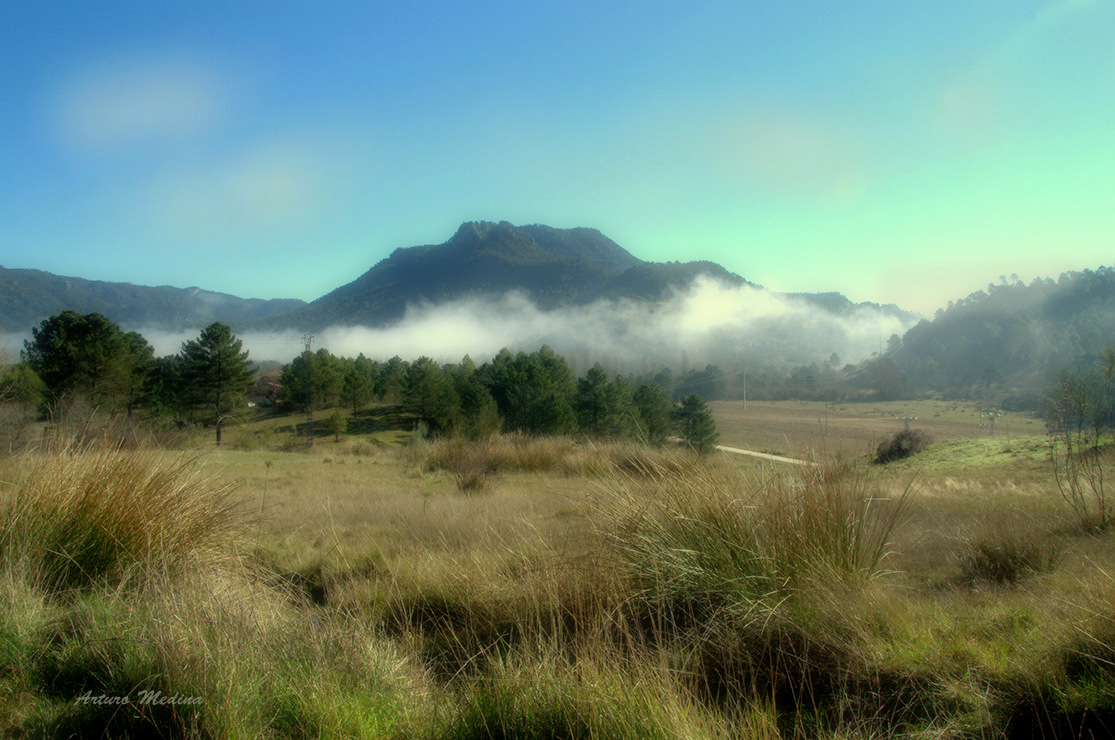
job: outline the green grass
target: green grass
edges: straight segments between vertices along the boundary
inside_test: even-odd
[[[929,476],[952,471],[967,471],[1009,468],[1016,474],[1021,473],[1045,477],[1047,473],[1048,444],[1045,438],[1039,437],[1012,438],[1004,436],[932,440],[926,449],[907,459],[887,464],[898,470],[903,470]]]

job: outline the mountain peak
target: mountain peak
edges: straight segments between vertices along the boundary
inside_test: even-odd
[[[507,235],[516,228],[507,221],[496,222],[480,221],[469,221],[461,224],[454,236],[446,243],[484,241],[490,238],[495,231]]]
[[[596,229],[581,227],[564,229],[538,224],[516,226],[508,222],[469,221],[462,224],[452,238],[442,246],[448,248],[519,263],[579,262],[608,273],[618,273],[642,262]]]

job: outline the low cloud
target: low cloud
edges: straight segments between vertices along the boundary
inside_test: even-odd
[[[456,362],[466,355],[481,364],[506,347],[514,351],[534,351],[544,344],[575,360],[581,373],[593,362],[604,361],[624,372],[639,372],[647,366],[667,365],[679,370],[683,352],[691,367],[713,363],[727,369],[742,363],[784,370],[812,362],[823,363],[835,352],[844,363],[857,362],[879,349],[893,333],[902,336],[910,324],[876,307],[862,306],[836,316],[804,300],[745,285],[736,288],[703,276],[662,303],[650,304],[627,301],[601,301],[589,305],[548,310],[541,309],[521,293],[509,293],[497,298],[473,298],[437,305],[413,306],[399,322],[383,328],[335,326],[313,334],[312,346],[346,358],[363,355],[381,361],[396,355],[408,361],[424,355],[441,362]],[[273,360],[286,363],[304,350],[304,332],[292,329],[280,331],[235,331],[254,361]],[[158,356],[178,354],[184,342],[199,337],[200,328],[176,331],[124,326],[143,335]],[[10,361],[16,360],[29,334],[10,334],[0,344]]]
[[[544,344],[563,354],[591,363],[603,360],[628,371],[638,370],[646,363],[679,366],[683,351],[691,365],[710,363],[731,366],[742,362],[783,368],[827,360],[835,352],[846,362],[855,362],[873,353],[891,334],[903,334],[910,324],[875,307],[854,308],[844,315],[833,315],[801,299],[782,296],[751,286],[733,287],[704,277],[660,304],[649,304],[626,301],[603,301],[584,306],[542,310],[521,293],[510,293],[498,298],[472,298],[439,305],[412,306],[401,321],[385,328],[333,326],[314,335],[313,349],[325,348],[337,356],[354,357],[360,354],[382,361],[396,355],[408,360],[425,355],[442,362],[459,361],[465,354],[482,363],[506,347],[514,351],[534,351]],[[286,362],[303,350],[302,333],[293,331],[274,333],[238,333],[254,359],[271,359]],[[160,352],[165,348],[148,337]],[[176,352],[183,337],[169,351]]]

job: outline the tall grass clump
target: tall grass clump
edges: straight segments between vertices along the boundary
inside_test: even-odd
[[[49,591],[87,588],[94,585],[119,583],[135,566],[155,566],[171,570],[204,553],[212,555],[223,549],[236,521],[237,504],[232,486],[207,480],[193,460],[169,459],[157,452],[108,449],[80,449],[68,445],[52,453],[27,456],[0,509],[0,552],[7,563],[20,562],[34,571]]]
[[[322,614],[266,581],[238,551],[246,532],[232,488],[204,477],[197,463],[156,453],[72,445],[56,452],[8,460],[10,485],[0,501],[0,737],[385,737],[394,734],[407,713],[402,694],[416,695],[414,680],[393,650],[337,616]]]
[[[431,723],[432,735],[440,740],[478,740],[492,738],[536,738],[540,740],[556,738],[627,738],[642,740],[681,738],[724,738],[737,736],[730,732],[729,724],[689,700],[668,674],[641,667],[628,672],[600,663],[601,655],[581,654],[576,671],[552,653],[521,661],[512,659],[491,666],[481,679],[462,688],[450,710]]]
[[[864,470],[847,463],[832,462],[787,473],[777,472],[746,478],[694,457],[685,473],[644,471],[641,476],[614,477],[614,487],[622,491],[618,510],[607,513],[618,525],[606,536],[641,592],[680,601],[707,600],[747,603],[765,599],[779,601],[812,583],[835,581],[850,585],[861,584],[878,573],[903,507],[905,493],[894,499],[880,495]]]
[[[965,542],[960,555],[960,581],[966,584],[1016,585],[1032,575],[1051,571],[1061,557],[1063,543],[1048,530],[1018,516],[999,515],[987,517],[980,528]]]
[[[770,475],[759,484],[755,506],[761,517],[760,526],[766,552],[781,583],[796,586],[818,578],[856,586],[879,574],[895,528],[902,516],[908,494],[908,487],[896,497],[884,495],[864,469],[846,461],[828,461],[788,474]]]
[[[857,594],[882,571],[891,536],[903,509],[905,493],[892,500],[880,494],[866,468],[832,462],[798,470],[750,475],[695,457],[686,472],[616,477],[609,486],[622,494],[606,517],[615,524],[605,535],[617,568],[627,574],[630,591],[626,609],[631,623],[652,642],[677,657],[679,670],[702,696],[735,706],[766,696],[795,723],[838,699],[849,686],[875,682],[861,647],[865,637],[855,615]]]

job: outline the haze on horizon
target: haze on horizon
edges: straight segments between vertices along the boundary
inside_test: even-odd
[[[314,299],[360,275],[396,248],[445,241],[464,220],[596,227],[638,257],[653,261],[707,259],[767,288],[789,292],[840,291],[855,301],[890,303],[927,314],[1008,274],[1030,279],[1112,264],[1115,249],[1115,0],[995,0],[968,4],[855,2],[517,3],[504,2],[270,3],[200,2],[168,7],[142,3],[6,3],[0,6],[0,80],[0,264],[101,280],[192,286],[248,297]]]

